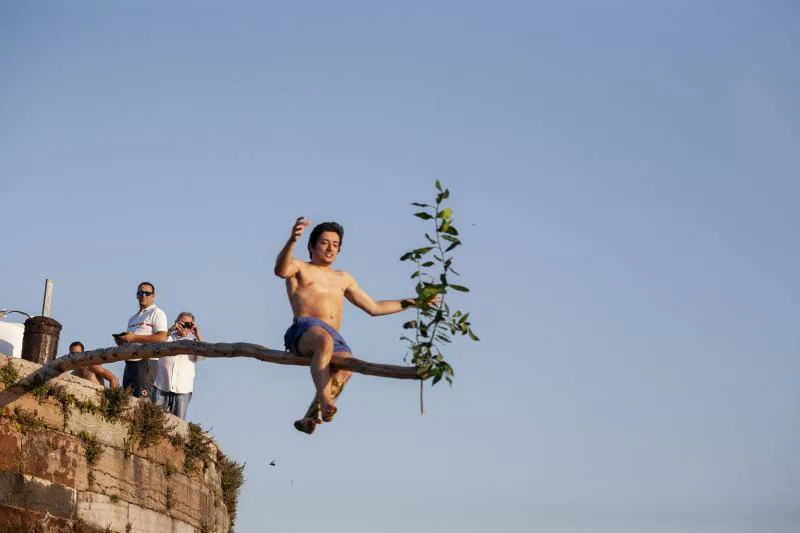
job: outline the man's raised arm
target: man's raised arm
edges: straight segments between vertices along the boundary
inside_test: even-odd
[[[298,271],[298,266],[291,256],[296,242],[312,221],[299,217],[296,221],[293,228],[290,237],[278,255],[275,265],[274,272],[276,276],[287,279],[294,275]]]

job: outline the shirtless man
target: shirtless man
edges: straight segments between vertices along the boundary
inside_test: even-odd
[[[310,261],[303,261],[292,257],[296,242],[312,221],[299,217],[295,223],[290,236],[277,258],[274,271],[277,276],[286,280],[287,293],[294,317],[293,323],[287,331],[284,338],[287,349],[299,355],[311,358],[310,370],[316,390],[315,402],[319,402],[322,422],[330,422],[337,411],[334,400],[351,376],[351,371],[330,369],[331,356],[352,357],[351,349],[338,332],[340,328],[344,298],[372,316],[377,316],[398,313],[406,308],[403,302],[413,305],[414,299],[375,301],[361,289],[349,273],[331,268],[342,245],[343,228],[336,222],[325,222],[318,225],[312,230],[307,247],[310,255]],[[313,402],[305,417],[295,422],[295,428],[309,434],[313,432],[317,423],[316,408]]]
[[[104,368],[100,365],[93,365],[73,371],[73,375],[83,378],[100,385],[105,386],[104,380],[109,382],[109,388],[115,388],[119,386],[118,378],[112,373]],[[83,343],[76,341],[70,344],[69,349],[69,353],[83,352],[84,348]]]

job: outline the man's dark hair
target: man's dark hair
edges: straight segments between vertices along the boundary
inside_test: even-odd
[[[68,349],[71,351],[73,347],[80,346],[81,350],[85,352],[85,348],[82,342],[78,341],[75,341],[70,344]]]
[[[153,293],[155,293],[155,289],[154,284],[148,281],[143,281],[136,287],[141,287],[142,285],[146,285],[150,287]]]
[[[344,231],[342,226],[335,222],[323,222],[315,226],[310,235],[308,243],[309,256],[311,257],[312,248],[316,245],[319,238],[322,233],[327,231],[337,233],[339,237],[339,250],[341,250],[343,239],[343,235]]]

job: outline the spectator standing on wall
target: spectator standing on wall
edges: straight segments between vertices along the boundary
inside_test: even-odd
[[[113,336],[118,346],[133,343],[158,343],[166,341],[168,333],[166,313],[155,305],[155,286],[150,282],[143,282],[138,285],[136,295],[139,305],[139,311],[128,320],[127,332]],[[131,387],[133,397],[144,397],[152,399],[152,395],[157,363],[147,359],[130,359],[125,362],[125,368],[123,376],[123,387]]]
[[[195,377],[195,365],[204,357],[185,354],[181,354],[173,356],[165,356],[158,359],[154,393],[154,403],[164,406],[166,410],[185,420],[189,403],[192,396]],[[169,342],[187,340],[203,341],[200,331],[191,312],[183,311],[177,317],[171,328],[167,341]]]

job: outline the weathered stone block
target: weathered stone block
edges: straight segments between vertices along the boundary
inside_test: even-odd
[[[120,449],[124,449],[124,441],[127,436],[127,427],[121,423],[109,422],[101,417],[87,413],[82,413],[73,408],[70,416],[67,421],[66,431],[76,435],[84,431],[96,437],[98,441],[105,445],[109,445]]]
[[[20,463],[21,455],[21,437],[12,421],[6,418],[0,418],[0,471],[15,472],[21,473],[21,467]]]
[[[116,532],[125,532],[129,521],[129,503],[122,501],[114,501],[108,496],[91,492],[79,492],[77,495],[77,503],[76,514],[77,518],[92,526],[110,530]]]
[[[76,472],[83,454],[83,448],[77,439],[54,430],[48,429],[43,429],[30,432],[22,438],[21,446],[24,452],[25,473],[55,483],[69,487],[74,487]]]
[[[0,472],[0,504],[13,506],[46,513],[65,518],[72,518],[75,508],[75,490],[71,488],[49,482],[45,480],[26,475],[4,472]]]
[[[13,416],[15,408],[19,408],[27,412],[35,414],[46,426],[59,429],[63,428],[63,417],[59,406],[54,400],[46,400],[41,403],[34,397],[30,393],[13,398],[10,402],[4,403],[2,398],[0,398],[0,405],[3,405],[3,415],[9,417]]]
[[[95,528],[76,520],[74,521],[56,517],[50,514],[0,505],[0,533],[104,533],[104,529]]]

